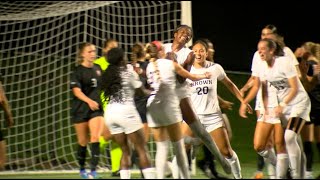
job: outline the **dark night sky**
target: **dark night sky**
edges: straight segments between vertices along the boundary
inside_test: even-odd
[[[277,3],[270,1],[258,1],[254,3],[250,2],[238,2],[226,1],[215,3],[214,1],[209,5],[203,1],[192,1],[192,15],[194,35],[194,40],[205,37],[214,42],[216,53],[216,62],[222,65],[225,70],[240,71],[250,72],[252,56],[256,49],[257,43],[260,37],[261,29],[268,24],[273,24],[277,26],[279,33],[283,35],[287,46],[293,51],[305,41],[311,41],[320,43],[320,18],[319,7],[315,5],[315,1],[293,1],[290,3],[277,1]]]

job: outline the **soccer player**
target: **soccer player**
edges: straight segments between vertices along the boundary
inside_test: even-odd
[[[5,91],[2,85],[2,83],[0,80],[0,105],[1,107],[4,111],[6,120],[6,124],[8,128],[12,127],[14,123],[10,105],[9,104],[8,100],[5,94]],[[2,133],[0,129],[0,171],[4,170],[6,161],[6,143],[5,141]]]
[[[271,101],[275,100],[278,105],[272,112],[268,108],[264,108],[265,110],[264,115],[279,117],[286,128],[284,135],[285,142],[291,168],[291,174],[292,178],[297,178],[302,179],[301,172],[301,159],[302,151],[298,144],[298,137],[303,126],[306,122],[310,121],[309,115],[311,107],[310,100],[303,86],[300,81],[295,67],[286,56],[279,56],[283,51],[280,45],[274,40],[265,38],[260,40],[258,44],[258,51],[261,58],[264,62],[259,68],[258,75],[254,80],[254,84],[249,93],[240,107],[239,112],[240,116],[246,118],[246,111],[247,104],[256,96],[262,81],[262,101],[264,107]],[[265,85],[267,82],[276,89],[275,93],[270,91],[276,95],[268,96],[269,90]]]
[[[191,88],[191,101],[194,108],[195,106],[195,111],[199,117],[200,121],[216,143],[220,151],[230,165],[234,178],[238,179],[242,178],[240,163],[236,153],[233,150],[230,144],[229,137],[227,131],[219,105],[217,91],[217,82],[220,81],[228,88],[231,93],[235,95],[241,103],[243,99],[239,90],[235,84],[228,78],[223,69],[219,64],[213,63],[206,61],[208,54],[208,47],[206,43],[200,40],[195,42],[192,49],[195,55],[195,60],[191,68],[190,73],[196,74],[200,74],[207,71],[211,73],[212,75],[210,79],[195,81],[187,80]],[[248,106],[250,111],[252,110],[250,106]]]
[[[120,167],[120,161],[122,154],[121,148],[119,147],[120,146],[113,141],[111,143],[110,158],[111,156],[111,166],[112,176],[118,176],[119,171]],[[109,64],[108,60],[106,59],[106,55],[110,49],[118,47],[119,44],[117,40],[112,38],[108,38],[110,39],[106,40],[105,45],[103,49],[103,53],[101,57],[95,60],[94,63],[100,65],[100,66],[103,71],[103,72],[108,68]],[[107,126],[104,126],[102,133],[102,135],[100,138],[100,146],[102,150],[107,150],[106,154],[109,154],[109,149],[106,149],[107,145],[109,145],[109,140],[112,140],[112,136]],[[107,101],[104,101],[103,94],[101,94],[101,98],[103,105],[103,110],[105,111],[107,107]]]
[[[196,137],[200,138],[210,151],[212,153],[217,157],[217,159],[221,164],[224,170],[227,174],[231,174],[231,169],[228,162],[225,160],[219,151],[216,144],[212,139],[210,135],[204,128],[200,122],[191,104],[190,99],[190,94],[188,85],[185,81],[185,78],[181,78],[181,76],[177,76],[178,81],[177,84],[177,89],[176,89],[180,104],[181,112],[182,110],[183,119],[189,126]],[[174,33],[173,42],[164,44],[165,49],[165,53],[172,52],[176,55],[176,60],[178,64],[179,64],[188,71],[189,71],[193,63],[194,59],[194,54],[190,49],[185,46],[191,40],[193,33],[192,28],[187,25],[180,25],[175,29]],[[182,132],[186,131],[184,128]]]
[[[300,76],[299,64],[294,54],[289,47],[286,46],[284,42],[283,37],[278,34],[278,30],[277,27],[271,24],[267,24],[261,31],[261,39],[268,38],[272,39],[278,42],[281,47],[283,51],[285,56],[290,57],[285,59],[288,59],[294,65],[295,65],[299,78]],[[252,61],[252,65],[251,69],[252,73],[251,77],[249,78],[247,82],[240,90],[243,94],[251,88],[253,84],[254,80],[254,79],[257,75],[257,73],[259,70],[258,68],[261,62],[262,61],[258,52],[257,50],[254,54]],[[258,152],[257,163],[257,170],[255,173],[254,178],[257,179],[262,179],[263,177],[263,173],[262,171],[264,167],[265,163],[264,159]],[[267,136],[268,140],[266,147],[270,154],[270,158],[271,156],[275,157],[274,144],[273,133],[275,132],[271,132],[270,136],[268,138]],[[274,179],[276,173],[273,165],[268,161],[266,162],[267,166],[268,172],[270,178]],[[261,103],[259,98],[256,98],[255,107],[255,108],[257,119],[259,119],[260,115],[260,113]],[[261,89],[258,93],[257,97],[260,97]],[[258,141],[256,141],[256,143],[265,144]],[[260,124],[259,126],[262,124],[258,123],[256,125]]]
[[[77,151],[78,162],[80,166],[80,176],[85,179],[90,178],[98,178],[96,170],[99,160],[100,153],[99,138],[103,129],[103,112],[102,103],[100,97],[100,87],[102,71],[99,65],[94,64],[94,60],[96,59],[96,46],[88,42],[80,44],[77,55],[77,65],[71,74],[70,87],[74,96],[72,103],[71,113],[72,117],[72,122],[75,128],[78,142],[78,153]],[[90,141],[91,147],[91,160],[90,167],[91,171],[88,175],[85,169],[86,154],[87,150],[87,145]]]
[[[146,95],[150,93],[144,87],[137,74],[131,65],[126,63],[124,51],[120,48],[113,48],[108,52],[107,57],[110,65],[103,75],[102,85],[102,89],[105,99],[109,101],[107,109],[105,113],[105,122],[109,128],[111,133],[114,137],[115,141],[119,144],[122,150],[122,153],[120,169],[120,175],[121,179],[130,179],[131,175],[130,166],[131,166],[130,157],[130,149],[129,142],[133,143],[134,147],[138,154],[140,162],[140,167],[142,170],[143,174],[146,179],[154,179],[155,175],[154,168],[151,167],[151,163],[144,138],[143,127],[142,123],[134,102],[134,94]]]
[[[193,80],[197,80],[209,78],[211,74],[205,73],[198,75],[192,75],[177,63],[166,58],[164,48],[162,43],[158,41],[153,41],[146,46],[146,53],[149,54],[150,59],[147,68],[147,74],[148,82],[153,89],[153,91],[148,99],[147,106],[148,110],[147,119],[149,127],[153,128],[153,135],[157,145],[156,160],[157,179],[164,179],[165,164],[166,166],[169,145],[168,136],[172,143],[181,174],[181,179],[190,178],[190,174],[188,169],[187,160],[184,144],[181,128],[182,115],[179,106],[179,100],[175,91],[176,83],[176,73],[184,77],[190,78]]]
[[[306,42],[295,51],[295,55],[301,60],[299,64],[300,69],[301,73],[301,81],[308,94],[311,101],[311,108],[310,117],[311,121],[306,123],[303,128],[301,132],[301,136],[303,140],[303,148],[307,159],[306,166],[306,172],[305,179],[313,179],[312,164],[313,166],[313,150],[312,145],[315,138],[317,144],[318,152],[320,152],[320,120],[319,122],[320,116],[320,98],[319,94],[320,90],[320,79],[318,75],[319,71],[320,57],[320,44],[312,42]]]
[[[217,171],[216,166],[214,162],[214,155],[210,152],[206,146],[202,145],[204,156],[202,160],[197,159],[197,166],[209,177],[213,177],[217,179],[221,179],[223,178]],[[229,140],[231,141],[232,135],[232,131],[230,123],[228,116],[224,113],[224,110],[231,110],[232,108],[233,103],[225,100],[219,96],[218,95],[219,104],[222,114],[222,118],[225,124],[226,129],[228,133]],[[203,41],[207,46],[208,47],[207,56],[207,64],[213,65],[214,61],[214,57],[215,51],[213,43],[208,39],[206,38],[202,38],[204,39],[199,39],[199,41]]]

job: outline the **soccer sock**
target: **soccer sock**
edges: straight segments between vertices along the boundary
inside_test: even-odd
[[[119,145],[116,143],[112,141],[111,146],[111,150],[110,152],[111,158],[112,172],[117,172],[120,168],[120,163],[122,155],[122,151]]]
[[[287,172],[289,165],[288,154],[280,153],[282,154],[277,154],[277,162],[276,171],[277,179],[287,179]]]
[[[120,178],[123,179],[131,179],[131,171],[128,169],[124,170],[120,170]]]
[[[165,167],[167,162],[167,158],[169,149],[169,142],[167,139],[166,141],[156,142],[156,149],[157,149],[155,157],[155,163],[157,175],[158,180],[159,179],[164,179],[165,177]]]
[[[267,163],[267,170],[269,177],[269,179],[276,179],[276,166],[272,165],[271,163]],[[274,148],[272,148],[268,151],[270,151],[272,155],[270,156],[275,156],[272,158],[275,158],[277,163],[277,158],[275,153]]]
[[[85,170],[86,153],[87,147],[88,146],[84,146],[78,145],[78,150],[77,154],[79,166],[80,166],[80,170]]]
[[[320,142],[317,142],[316,145],[319,153],[320,155]]]
[[[230,164],[232,173],[235,179],[242,179],[241,170],[240,163],[237,155],[233,150],[233,154],[231,158],[230,159],[226,158],[227,162]]]
[[[300,175],[302,179],[305,177],[306,173],[306,169],[307,161],[303,146],[303,142],[301,136],[298,136],[297,140],[299,147],[301,151],[301,156],[300,171]]]
[[[193,145],[198,146],[202,143],[200,139],[199,138],[195,138],[188,136],[184,136],[184,142],[185,144],[189,144]]]
[[[264,150],[257,153],[263,157],[265,162],[271,163],[275,168],[277,160],[277,159],[275,154],[273,150],[272,152],[272,149],[268,149]]]
[[[301,163],[301,150],[298,144],[297,139],[297,135],[294,131],[290,130],[286,129],[288,130],[285,130],[285,136],[286,148],[288,152],[289,158],[290,163],[291,171],[292,178],[297,179],[301,179],[300,165]]]
[[[98,142],[93,142],[95,143],[91,143],[91,157],[92,155],[91,160],[91,171],[95,171],[96,170],[96,166],[98,165],[100,157],[100,143]]]
[[[182,180],[183,179],[189,179],[191,178],[190,175],[188,168],[187,160],[186,149],[185,151],[184,140],[182,139],[178,140],[180,141],[172,142],[174,151],[177,159],[177,164],[178,164]]]
[[[143,172],[144,179],[156,179],[156,177],[155,168],[144,168],[146,169],[142,169],[142,174]]]
[[[230,174],[230,168],[229,163],[227,163],[225,159],[220,152],[216,144],[212,139],[209,133],[208,133],[200,122],[201,121],[197,120],[190,124],[189,125],[189,126],[194,134],[202,140],[202,141],[214,156],[218,158],[216,159],[221,163],[222,167],[227,174]]]
[[[206,146],[203,146],[202,145],[204,154],[205,158],[204,156],[205,164],[206,162],[209,166],[209,168],[211,172],[214,176],[217,176],[218,174],[214,161],[214,156],[209,150]]]
[[[265,165],[264,158],[259,154],[257,154],[257,171],[261,171],[262,172]]]
[[[312,171],[313,156],[312,143],[313,142],[307,141],[303,143],[304,150],[306,157],[306,170],[308,171]]]
[[[177,161],[176,155],[174,156],[173,157],[172,162],[171,166],[172,164],[172,175],[173,179],[180,179],[180,172],[179,167]]]

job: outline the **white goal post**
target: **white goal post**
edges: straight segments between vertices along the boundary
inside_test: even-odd
[[[70,111],[72,94],[69,85],[69,78],[72,68],[75,64],[76,51],[79,44],[86,41],[95,44],[99,55],[101,55],[103,45],[108,38],[118,39],[120,46],[129,54],[131,46],[137,41],[145,43],[155,40],[159,40],[165,43],[171,42],[174,29],[181,24],[192,26],[191,15],[191,1],[0,1],[0,8],[0,70],[4,87],[13,112],[15,124],[12,128],[6,130],[3,113],[1,113],[1,129],[5,137],[7,145],[7,155],[6,172],[46,171],[69,170],[79,170],[76,158],[76,148],[77,143],[74,128],[70,120]],[[100,162],[101,167],[105,166],[106,160],[102,151]],[[150,142],[150,147],[154,150],[154,145]],[[153,159],[155,154],[153,150],[151,154]]]

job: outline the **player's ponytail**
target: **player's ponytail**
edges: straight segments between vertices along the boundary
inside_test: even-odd
[[[157,62],[156,61],[158,58],[158,54],[160,50],[161,52],[162,48],[162,43],[158,41],[153,41],[153,42],[146,44],[146,52],[148,55],[149,58],[150,56],[149,62],[150,62],[154,65],[156,77],[156,81],[160,83],[161,79],[161,78]]]

